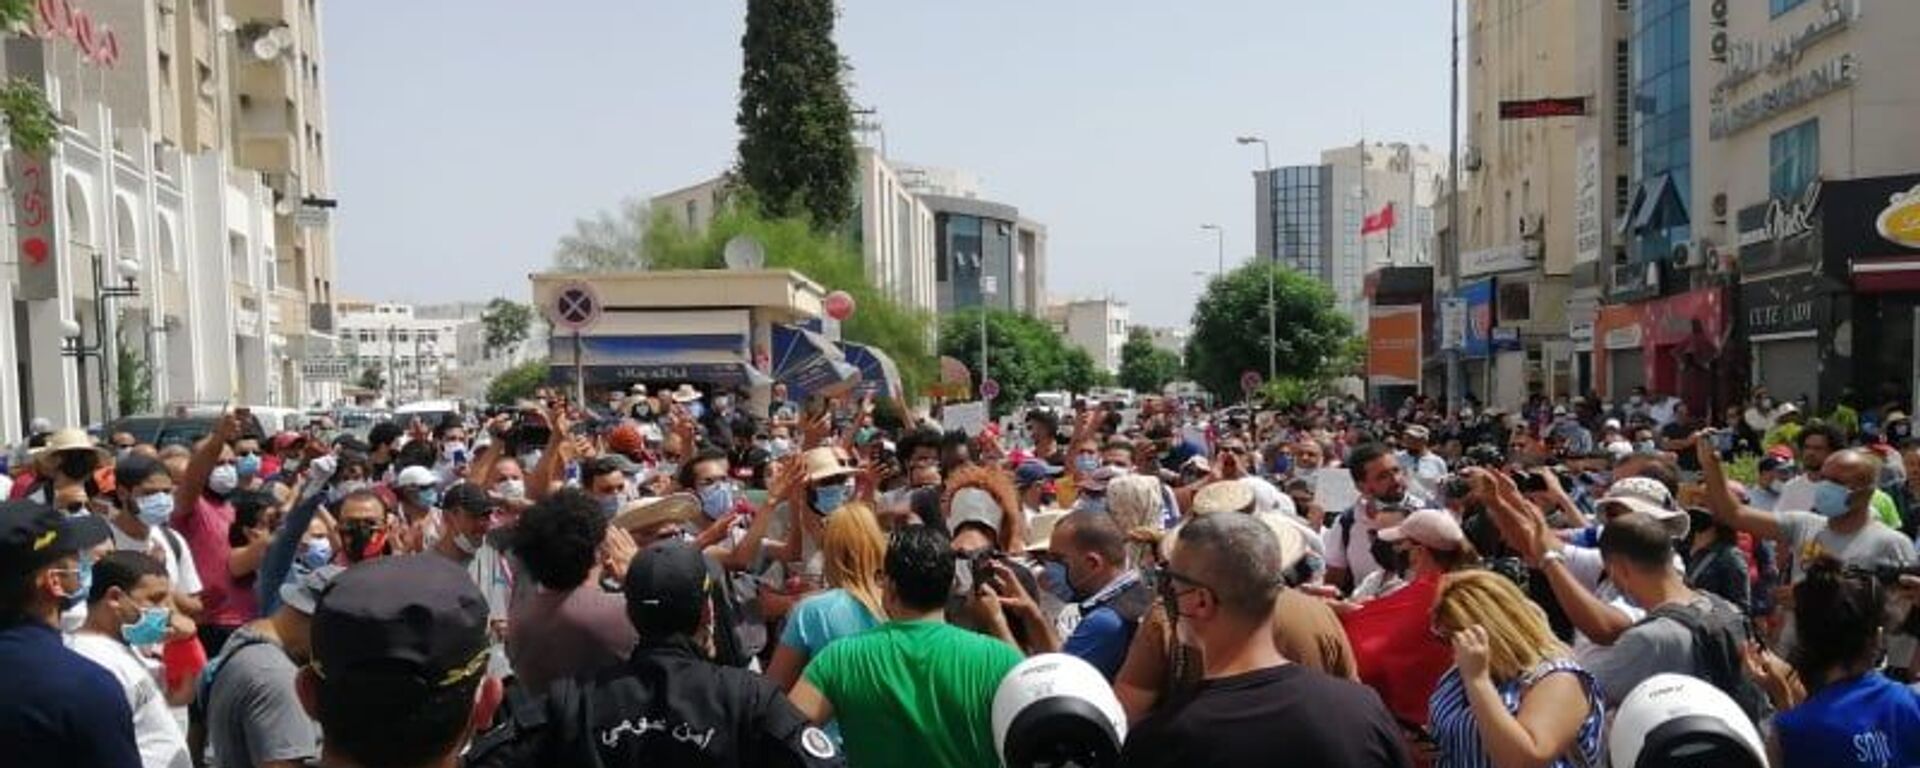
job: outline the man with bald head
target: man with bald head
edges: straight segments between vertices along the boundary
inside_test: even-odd
[[[1762,511],[1740,504],[1727,485],[1725,473],[1711,442],[1704,433],[1696,435],[1696,449],[1705,474],[1706,501],[1717,522],[1754,535],[1780,541],[1793,565],[1789,584],[1779,588],[1780,605],[1791,611],[1791,586],[1804,579],[1806,566],[1819,556],[1833,557],[1846,566],[1869,568],[1910,565],[1916,562],[1915,545],[1902,534],[1875,519],[1871,503],[1880,471],[1880,460],[1864,450],[1848,449],[1833,453],[1822,463],[1810,510]],[[1904,655],[1891,659],[1892,665],[1905,668],[1912,651],[1908,645]],[[1791,639],[1783,636],[1781,645],[1790,647]]]

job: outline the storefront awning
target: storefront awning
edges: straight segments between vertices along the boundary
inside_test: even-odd
[[[736,388],[746,388],[771,385],[772,380],[742,360],[735,359],[727,362],[702,362],[680,363],[662,362],[609,365],[605,364],[582,365],[579,369],[586,386],[625,388],[634,383],[669,385],[681,383]],[[573,385],[575,378],[575,366],[557,362],[549,367],[548,383],[554,385]]]
[[[847,389],[859,375],[859,370],[847,362],[842,352],[835,344],[819,334],[798,327],[777,324],[772,327],[770,354],[772,378],[787,384],[791,395],[798,397],[806,397],[837,394]]]
[[[866,345],[843,341],[837,343],[847,362],[859,371],[859,381],[855,387],[856,392],[881,397],[899,398],[902,393],[902,380],[894,363],[882,350]]]

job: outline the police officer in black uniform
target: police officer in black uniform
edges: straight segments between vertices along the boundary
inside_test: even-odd
[[[628,766],[843,766],[845,761],[831,739],[802,716],[770,681],[747,670],[713,663],[714,603],[720,589],[700,552],[682,541],[657,541],[634,557],[623,580],[627,612],[641,639],[628,663],[587,681],[560,681],[542,695],[515,701],[504,723],[475,742],[465,764],[477,768],[554,765],[623,767]]]

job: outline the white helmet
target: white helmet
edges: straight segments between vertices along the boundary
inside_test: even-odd
[[[1607,748],[1613,768],[1643,768],[1681,766],[1715,766],[1767,768],[1766,750],[1753,723],[1732,698],[1706,681],[1683,675],[1668,673],[1655,675],[1640,683],[1623,699],[1615,715]]]
[[[1111,687],[1098,670],[1080,658],[1058,652],[1031,657],[1017,665],[1001,680],[992,703],[992,726],[996,749],[1008,768],[1026,768],[1030,766],[1082,766],[1087,768],[1116,765],[1126,733],[1126,717]]]

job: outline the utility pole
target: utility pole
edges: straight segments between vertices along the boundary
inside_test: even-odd
[[[1460,243],[1459,213],[1461,204],[1459,140],[1460,80],[1460,49],[1459,26],[1460,0],[1452,1],[1449,142],[1449,179],[1448,236],[1446,240],[1445,262],[1449,302],[1455,300],[1459,291]],[[1446,351],[1446,395],[1449,412],[1457,412],[1462,400],[1463,373],[1461,369],[1461,350],[1456,346],[1450,346]]]
[[[1275,298],[1275,273],[1280,262],[1280,240],[1275,232],[1270,234],[1273,244],[1269,254],[1269,263],[1267,272],[1268,358],[1267,381],[1273,381],[1277,375],[1277,308]],[[1263,161],[1262,182],[1266,187],[1269,205],[1269,225],[1278,223],[1277,207],[1274,196],[1277,191],[1274,181],[1269,143],[1261,137],[1243,136],[1235,140],[1242,145],[1257,143],[1261,144]]]

